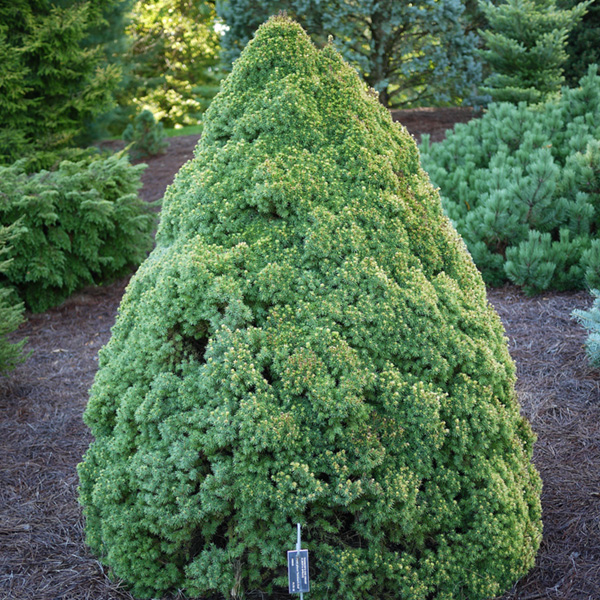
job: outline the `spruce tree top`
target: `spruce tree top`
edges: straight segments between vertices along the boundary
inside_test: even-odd
[[[151,597],[176,588],[197,596],[250,597],[285,585],[285,550],[295,547],[295,522],[302,522],[311,556],[311,598],[481,599],[500,593],[531,567],[540,539],[539,477],[531,465],[533,434],[519,413],[514,391],[514,372],[499,319],[487,302],[483,283],[457,234],[442,213],[439,197],[420,168],[417,148],[405,129],[397,125],[330,45],[318,52],[298,25],[279,16],[260,28],[206,114],[206,126],[194,159],[184,166],[166,195],[156,249],[131,281],[109,344],[104,348],[85,419],[96,438],[79,469],[88,543],[140,596]]]
[[[159,247],[200,234],[204,243],[232,247],[260,245],[260,252],[250,251],[262,264],[274,259],[328,277],[349,255],[354,259],[372,255],[382,266],[391,267],[401,247],[403,258],[394,268],[417,269],[430,277],[443,271],[481,297],[483,291],[478,274],[464,255],[449,224],[441,216],[439,199],[420,167],[417,146],[403,127],[392,123],[387,112],[331,45],[318,53],[302,29],[288,18],[275,17],[259,30],[206,114],[204,133],[192,161],[183,168],[165,200],[157,242]]]

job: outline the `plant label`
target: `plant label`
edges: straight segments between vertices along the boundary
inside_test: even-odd
[[[288,562],[289,593],[293,594],[309,592],[310,590],[309,573],[308,550],[292,550],[287,552]]]

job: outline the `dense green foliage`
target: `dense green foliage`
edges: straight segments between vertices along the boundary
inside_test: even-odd
[[[219,79],[217,69],[220,38],[214,29],[215,13],[214,2],[203,0],[138,0],[134,6],[128,31],[131,43],[126,59],[129,66],[127,87],[119,98],[121,104],[135,106],[137,110],[150,109],[156,117],[168,127],[178,125],[195,124],[218,89]]]
[[[302,23],[315,41],[324,44],[330,34],[334,36],[333,42],[347,60],[358,69],[365,81],[379,93],[380,99],[385,106],[424,105],[457,102],[470,95],[481,79],[481,67],[475,56],[476,36],[467,30],[468,24],[464,13],[465,7],[461,0],[429,0],[416,4],[391,0],[366,0],[359,2],[348,2],[343,0],[224,0],[217,5],[220,16],[229,28],[223,39],[224,60],[230,62],[237,57],[258,26],[270,16],[283,9]]]
[[[580,78],[586,74],[590,64],[600,64],[600,0],[592,0],[580,22],[572,29],[568,39],[567,48],[568,59],[565,65],[565,76],[568,85],[576,85]],[[562,4],[570,8],[577,4],[577,0],[562,0]]]
[[[24,307],[12,289],[4,283],[0,283],[0,375],[4,374],[12,369],[27,357],[22,350],[27,340],[22,340],[17,343],[13,343],[7,339],[7,335],[15,331],[23,321],[23,315]],[[10,243],[19,232],[20,223],[16,223],[10,226],[0,226],[0,274],[5,272],[11,261],[6,259],[6,255],[10,252]]]
[[[294,547],[296,521],[304,524],[306,543],[311,552],[312,599],[480,600],[501,593],[532,566],[541,535],[539,478],[531,463],[533,433],[520,414],[514,387],[514,369],[499,318],[487,301],[484,284],[421,168],[413,138],[389,114],[330,44],[318,52],[299,26],[285,18],[274,18],[258,30],[206,114],[205,128],[193,160],[183,167],[166,196],[155,249],[130,282],[109,342],[102,352],[85,419],[95,438],[78,470],[88,543],[114,573],[129,582],[137,596],[153,597],[178,588],[191,596],[241,598],[250,591],[267,593],[286,582],[286,550]]]
[[[130,51],[132,40],[126,32],[131,20],[131,12],[136,0],[93,0],[89,5],[89,10],[93,12],[91,25],[83,42],[83,46],[87,48],[98,48],[101,52],[101,66],[110,65],[118,70],[119,74],[118,83],[112,91],[111,109],[86,121],[85,131],[81,137],[82,145],[89,144],[98,139],[121,134],[131,115],[135,115],[135,109],[129,106],[119,106],[120,99],[126,96],[132,80],[129,49]],[[51,0],[56,4],[67,5],[76,3],[81,0]]]
[[[580,310],[573,311],[572,316],[578,320],[588,331],[589,335],[586,344],[588,356],[592,365],[597,368],[600,368],[600,291],[592,288],[591,292],[594,299],[593,305],[588,311]]]
[[[162,123],[156,121],[152,112],[148,110],[144,110],[135,118],[133,123],[127,126],[123,134],[123,139],[131,144],[129,151],[135,159],[159,154],[164,152],[168,145],[165,135]]]
[[[6,164],[30,155],[29,169],[52,166],[62,155],[62,150],[75,144],[84,133],[88,123],[108,109],[113,102],[113,93],[120,79],[119,67],[107,62],[104,47],[90,44],[90,36],[98,29],[103,18],[99,6],[106,8],[110,4],[122,4],[119,0],[106,0],[100,3],[88,2],[52,2],[48,0],[16,0],[0,4],[0,123],[0,164]]]
[[[486,282],[496,285],[509,279],[531,294],[545,289],[564,289],[600,286],[600,78],[594,66],[576,89],[564,89],[559,100],[534,107],[504,103],[492,104],[482,118],[456,126],[443,142],[430,145],[426,138],[421,148],[424,166],[435,185],[440,186],[444,209],[463,237]]]
[[[581,18],[590,0],[578,4],[569,9],[558,9],[555,0],[509,0],[495,4],[485,0],[480,0],[480,5],[489,23],[488,28],[480,32],[487,49],[480,52],[490,66],[492,73],[486,80],[481,92],[490,94],[493,101],[538,103],[547,99],[551,94],[559,92],[564,80],[563,67],[568,57],[566,51],[567,36]]]
[[[74,291],[86,284],[98,283],[125,273],[130,268],[143,260],[151,246],[154,218],[145,203],[138,198],[137,191],[140,186],[140,174],[146,165],[130,166],[126,155],[114,155],[109,157],[77,162],[62,161],[57,171],[43,171],[30,175],[26,174],[24,160],[7,167],[0,167],[0,227],[19,222],[21,227],[11,241],[7,256],[11,261],[0,278],[0,285],[12,284],[30,309],[41,311],[61,301]]]

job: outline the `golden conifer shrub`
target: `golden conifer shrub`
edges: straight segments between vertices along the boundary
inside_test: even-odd
[[[191,597],[258,598],[287,585],[286,551],[295,545],[295,522],[302,522],[311,564],[311,599],[477,600],[498,595],[532,567],[541,536],[539,477],[531,462],[533,433],[520,414],[514,387],[515,375],[500,320],[487,301],[483,282],[457,233],[442,213],[439,197],[420,166],[416,144],[403,127],[397,125],[330,45],[319,52],[296,23],[277,16],[259,29],[206,114],[205,131],[192,160],[182,168],[165,199],[156,248],[129,284],[110,341],[103,350],[85,418],[95,438],[79,468],[88,543],[114,574],[128,581],[137,596],[149,598],[178,588]]]

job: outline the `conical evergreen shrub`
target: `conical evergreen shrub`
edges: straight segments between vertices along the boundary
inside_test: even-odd
[[[404,128],[397,126],[331,46],[318,52],[298,25],[279,16],[259,29],[207,113],[204,133],[193,160],[183,167],[166,196],[156,248],[130,283],[108,346],[103,349],[85,420],[96,437],[79,469],[88,543],[115,574],[131,584],[135,595],[150,598],[178,588],[193,597],[259,598],[287,585],[286,550],[295,547],[295,523],[300,521],[311,556],[311,599],[482,599],[501,593],[532,566],[540,540],[540,480],[531,462],[533,434],[520,414],[514,388],[515,375],[500,320],[487,301],[484,285],[457,233],[442,214],[439,197],[420,166],[416,145]]]

